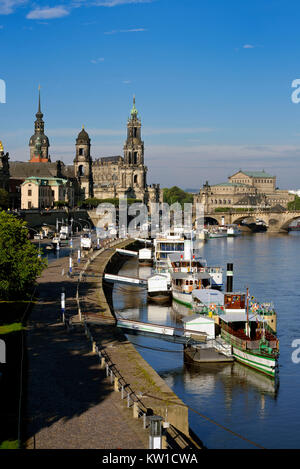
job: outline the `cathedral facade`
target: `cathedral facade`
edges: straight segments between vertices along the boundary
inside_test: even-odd
[[[147,204],[153,202],[158,202],[162,201],[162,195],[158,183],[151,186],[147,186],[147,168],[144,163],[144,143],[141,137],[141,121],[138,116],[138,112],[135,106],[135,98],[133,98],[133,106],[127,124],[127,137],[123,149],[123,157],[119,155],[115,156],[102,157],[93,159],[91,155],[91,141],[84,127],[78,135],[76,142],[76,155],[74,161],[74,167],[75,175],[79,183],[84,198],[94,197],[99,199],[118,198],[134,198]]]

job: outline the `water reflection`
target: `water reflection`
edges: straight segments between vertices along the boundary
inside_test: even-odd
[[[197,365],[184,363],[182,346],[157,339],[141,336],[128,336],[146,361],[160,374],[179,397],[191,407],[268,448],[299,448],[300,422],[300,409],[297,396],[300,385],[300,365],[295,365],[291,359],[291,342],[300,335],[300,284],[299,251],[300,233],[272,236],[262,233],[254,235],[245,235],[238,238],[223,238],[212,240],[205,244],[201,253],[208,261],[209,265],[220,265],[226,270],[226,262],[234,262],[234,290],[244,290],[249,285],[251,294],[261,301],[273,300],[278,316],[278,334],[280,342],[280,384],[265,376],[238,363],[206,364]],[[122,292],[116,288],[114,294],[114,305],[123,308],[122,313],[135,318],[160,324],[173,325],[180,324],[180,318],[187,313],[176,303],[175,308],[151,304],[147,304],[145,288],[124,287]],[[249,448],[248,444],[206,422],[191,412],[190,421],[192,427],[209,448]],[[133,274],[146,279],[151,273],[151,267],[139,267],[135,259],[130,259],[121,271],[127,275]]]

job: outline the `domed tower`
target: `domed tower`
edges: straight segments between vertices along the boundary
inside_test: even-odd
[[[29,142],[30,152],[30,162],[51,162],[50,156],[48,152],[49,152],[49,146],[50,146],[48,137],[44,133],[44,127],[43,114],[41,111],[40,88],[39,88],[38,112],[36,114],[35,128],[35,132],[33,136],[32,135]]]
[[[76,155],[74,160],[74,164],[75,176],[78,180],[82,191],[82,198],[93,197],[92,165],[92,159],[90,153],[90,149],[91,145],[89,135],[85,130],[83,126],[76,140]]]
[[[131,111],[131,115],[127,123],[127,139],[124,145],[124,159],[125,163],[132,166],[143,165],[144,163],[144,143],[141,139],[141,121],[138,117],[138,112],[135,106],[135,96],[133,99],[133,106]]]

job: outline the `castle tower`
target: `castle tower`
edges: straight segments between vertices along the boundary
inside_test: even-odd
[[[90,153],[90,149],[91,145],[89,135],[85,130],[83,126],[76,140],[76,155],[74,160],[74,164],[75,176],[78,179],[82,193],[82,198],[85,199],[93,196],[93,189],[92,166],[92,159]]]
[[[48,137],[44,133],[44,127],[43,114],[41,111],[40,88],[39,88],[38,110],[36,114],[35,127],[35,132],[33,136],[32,135],[29,142],[30,152],[30,162],[51,162],[50,156],[48,153],[50,144]]]
[[[127,139],[124,145],[124,158],[125,164],[132,166],[143,165],[144,163],[144,143],[141,139],[141,121],[138,117],[138,112],[135,106],[135,96],[133,99],[133,105],[130,117],[127,123]]]
[[[9,161],[8,163],[9,157],[9,152],[5,153],[4,150],[2,142],[0,140],[0,187],[1,189],[5,189],[7,192],[9,189]]]

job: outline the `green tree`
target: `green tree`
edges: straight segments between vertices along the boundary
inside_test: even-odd
[[[25,222],[3,211],[0,214],[0,299],[7,300],[23,298],[29,293],[36,279],[41,273],[46,266],[46,261],[38,256],[38,250],[28,238],[28,229]]]
[[[295,197],[294,201],[292,201],[287,204],[288,210],[300,210],[300,197],[297,195],[295,195]]]
[[[5,209],[7,209],[9,206],[9,196],[8,192],[4,189],[0,189],[0,208]]]
[[[184,203],[193,203],[193,194],[185,192],[185,191],[176,186],[171,187],[173,188],[164,188],[163,191],[163,200],[170,205],[171,205],[177,202],[180,203],[184,208]]]

